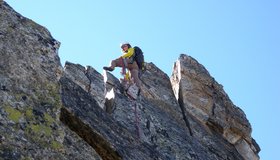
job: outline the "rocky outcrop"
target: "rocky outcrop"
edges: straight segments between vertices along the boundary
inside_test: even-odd
[[[178,159],[241,160],[258,159],[259,147],[251,136],[251,127],[243,111],[232,103],[220,84],[216,82],[202,65],[192,58],[186,55],[181,55],[175,64],[171,79],[152,63],[146,63],[146,70],[141,77],[142,85],[141,94],[136,101],[127,96],[119,80],[111,74],[107,72],[100,74],[93,67],[66,62],[63,69],[61,65],[58,54],[59,42],[55,40],[45,28],[22,16],[14,11],[7,3],[0,1],[0,113],[0,159],[151,159]]]
[[[1,138],[0,147],[0,159],[96,159],[100,159],[100,157],[91,146],[62,123],[59,121],[60,111],[62,104],[59,90],[60,88],[58,81],[63,70],[62,69],[58,55],[59,42],[55,40],[45,28],[26,18],[17,13],[9,6],[1,0],[0,5],[0,134]]]
[[[87,139],[95,139],[94,133],[101,136],[102,141],[106,141],[107,145],[98,147],[98,142],[89,142],[95,149],[100,147],[105,150],[109,148],[110,152],[116,153],[120,159],[218,159],[243,159],[242,155],[238,153],[235,146],[230,143],[213,129],[202,123],[194,116],[185,111],[186,114],[182,114],[181,107],[172,91],[172,85],[167,75],[163,72],[152,63],[145,64],[147,69],[142,76],[143,86],[142,93],[140,97],[136,102],[128,98],[123,92],[119,81],[109,73],[105,72],[103,75],[106,79],[106,86],[101,79],[102,75],[96,72],[91,68],[87,67],[83,67],[78,64],[74,64],[67,62],[65,68],[64,74],[60,80],[62,88],[66,87],[72,89],[62,90],[62,96],[64,100],[64,105],[63,110],[65,110],[65,117],[69,116],[79,118],[74,122],[67,122],[67,117],[64,123],[70,127],[74,124],[80,126],[76,131],[79,135],[92,137]],[[100,97],[95,96],[87,91],[89,89],[84,86],[89,86],[92,81],[96,81],[95,87],[90,88],[91,92],[97,93],[99,91],[103,91],[99,94],[106,95],[105,91],[109,92],[114,95],[112,105],[110,110],[106,109],[104,97],[100,102]],[[137,142],[138,154],[135,156],[132,150],[126,151],[123,146],[130,144],[133,150]],[[150,151],[156,154],[146,153],[140,151]],[[83,132],[81,128],[83,125],[87,126]],[[114,159],[113,155],[104,159]],[[129,143],[126,142],[129,136],[131,138]],[[76,77],[69,75],[70,73],[73,73]],[[97,151],[101,155],[104,151]],[[79,91],[82,95],[77,95]],[[91,76],[85,76],[91,73]],[[76,97],[70,99],[68,97]],[[117,138],[111,138],[112,136]]]
[[[193,117],[212,132],[216,132],[229,143],[235,146],[238,152],[246,159],[255,160],[260,158],[257,155],[259,148],[254,142],[251,136],[251,126],[244,113],[241,109],[234,105],[224,91],[222,86],[215,81],[204,67],[191,57],[186,55],[181,55],[178,60],[174,65],[174,68],[171,80],[176,98],[179,102],[183,112]],[[201,136],[198,132],[197,135]]]

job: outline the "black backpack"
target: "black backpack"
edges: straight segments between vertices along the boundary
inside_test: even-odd
[[[139,47],[135,46],[134,49],[134,55],[133,60],[136,61],[137,64],[140,71],[143,70],[144,70],[144,56],[142,51]]]

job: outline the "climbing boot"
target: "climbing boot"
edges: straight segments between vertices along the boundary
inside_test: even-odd
[[[114,69],[113,68],[104,66],[103,69],[109,71],[113,71]]]

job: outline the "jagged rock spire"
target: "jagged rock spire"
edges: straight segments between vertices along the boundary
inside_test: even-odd
[[[219,134],[231,144],[233,144],[241,155],[246,159],[250,159],[255,160],[259,159],[257,154],[259,151],[257,146],[251,136],[251,126],[243,111],[232,103],[228,96],[224,91],[222,86],[216,82],[214,78],[210,76],[209,72],[193,58],[187,55],[181,54],[177,62],[175,62],[171,80],[174,92],[183,110],[191,116],[202,123],[206,128]]]

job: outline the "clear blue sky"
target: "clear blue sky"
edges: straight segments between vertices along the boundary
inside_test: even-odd
[[[159,1],[113,0],[83,0],[79,1],[61,0],[36,1],[32,0],[6,0],[16,11],[49,29],[55,39],[61,42],[60,54],[62,65],[67,61],[92,66],[102,73],[102,67],[108,64],[110,60],[121,55],[119,44],[124,41],[128,41],[133,45],[140,46],[144,52],[146,61],[155,63],[160,68],[169,75],[171,75],[173,64],[182,52],[193,57],[203,64],[218,83],[222,84],[234,104],[240,107],[246,114],[253,128],[252,134],[261,148],[260,156],[262,160],[274,160],[279,157],[280,147],[280,117],[280,83],[279,61],[280,57],[280,0],[213,0],[209,1],[193,0],[163,0]],[[118,76],[119,70],[114,74]]]

